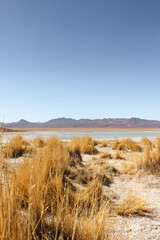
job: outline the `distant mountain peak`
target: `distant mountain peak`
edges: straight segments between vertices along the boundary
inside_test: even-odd
[[[28,123],[28,121],[24,119],[21,119],[17,122],[20,123]]]
[[[129,119],[133,120],[142,120],[142,119],[134,117],[133,117]]]

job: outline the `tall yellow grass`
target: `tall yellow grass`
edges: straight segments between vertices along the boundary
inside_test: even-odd
[[[136,162],[138,170],[139,169],[143,169],[150,172],[154,174],[155,173],[160,173],[160,138],[157,138],[157,140],[155,144],[155,146],[153,149],[148,143],[145,149],[144,154],[140,157],[138,158]]]
[[[70,176],[72,168],[76,170],[76,164],[81,163],[81,154],[77,155],[78,151],[77,149],[73,151],[69,147],[64,145],[58,138],[53,138],[48,140],[46,146],[35,152],[33,156],[28,156],[23,163],[20,163],[17,170],[10,169],[8,163],[4,174],[3,165],[4,160],[1,154],[0,156],[0,200],[0,239],[12,239],[16,240],[23,239],[64,239],[87,240],[96,239],[94,240],[108,239],[111,233],[106,231],[105,219],[108,206],[105,205],[103,194],[101,180],[96,178],[84,189],[77,189],[72,182]],[[75,158],[76,163],[73,164]]]
[[[124,159],[121,155],[119,151],[120,150],[116,150],[116,152],[113,157],[115,159]]]
[[[78,150],[83,153],[90,154],[97,154],[98,152],[97,148],[94,146],[97,145],[97,141],[91,137],[87,136],[84,137],[80,138],[79,137],[75,137],[71,139],[71,149],[73,152]]]
[[[10,240],[35,239],[33,240],[44,239],[49,240],[53,239],[86,240],[102,240],[121,239],[116,237],[109,217],[111,212],[116,210],[119,215],[128,216],[137,214],[144,215],[149,212],[147,203],[138,197],[132,194],[128,195],[117,206],[111,197],[104,191],[105,187],[102,185],[107,185],[111,180],[112,175],[119,175],[120,173],[112,166],[110,166],[107,160],[103,160],[104,157],[112,157],[105,152],[97,164],[91,166],[83,164],[81,153],[93,154],[97,153],[96,144],[95,140],[87,136],[82,138],[73,138],[70,143],[63,143],[60,139],[55,137],[45,141],[45,144],[42,148],[39,139],[36,146],[36,150],[26,156],[16,169],[12,168],[9,164],[9,159],[4,159],[1,144],[0,147],[0,239]],[[32,145],[20,136],[12,139],[5,149],[7,157],[17,157],[27,152],[27,148]],[[157,139],[157,144],[154,149],[148,148],[144,162],[139,162],[139,167],[153,166],[153,159],[156,159],[154,169],[160,165],[160,139]],[[135,144],[126,139],[125,144],[129,150],[128,142],[133,144],[135,150]],[[152,159],[152,164],[148,163],[148,159]],[[22,151],[23,147],[26,150]]]
[[[143,137],[141,140],[141,144],[144,146],[152,147],[152,143],[147,137]]]
[[[20,135],[13,137],[9,143],[6,147],[3,152],[4,152],[5,157],[9,157],[14,158],[22,156],[25,153],[29,153],[33,150],[32,147],[28,141],[24,139],[21,135]]]
[[[109,141],[106,139],[104,139],[101,143],[102,148],[103,147],[106,147],[110,145]]]
[[[34,140],[33,142],[36,147],[44,147],[46,144],[45,139],[43,137],[39,137],[35,139]]]
[[[130,150],[136,152],[141,152],[142,150],[141,146],[136,142],[134,141],[130,138],[122,139],[120,140],[116,138],[113,144],[112,145],[112,149],[115,150]]]

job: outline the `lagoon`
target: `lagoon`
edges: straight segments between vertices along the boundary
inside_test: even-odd
[[[46,139],[50,138],[54,136],[58,136],[61,139],[65,140],[69,140],[74,137],[77,136],[81,137],[87,135],[88,135],[97,139],[105,139],[112,140],[116,137],[119,138],[123,138],[130,137],[133,139],[138,140],[142,138],[143,137],[147,137],[151,139],[160,136],[160,130],[112,130],[104,130],[99,131],[95,130],[90,130],[86,129],[86,130],[79,131],[73,130],[67,130],[43,131],[38,131],[18,132],[13,132],[3,133],[2,138],[4,142],[9,141],[12,137],[17,135],[21,135],[25,138],[29,140],[32,140],[40,136],[44,137]]]

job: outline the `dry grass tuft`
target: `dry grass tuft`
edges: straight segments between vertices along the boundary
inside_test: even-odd
[[[122,174],[126,174],[133,175],[137,173],[137,168],[135,163],[128,164],[124,163],[121,165],[120,171]]]
[[[106,159],[104,158],[111,159],[112,159],[112,155],[111,154],[107,152],[104,152],[100,154],[99,158],[102,159]]]
[[[88,186],[85,190],[81,191],[79,196],[78,197],[80,202],[79,202],[82,207],[82,209],[86,209],[86,208],[91,210],[92,212],[93,210],[97,213],[103,201],[104,195],[103,197],[102,184],[100,180],[101,179],[96,178],[88,184]]]
[[[46,142],[44,138],[43,137],[39,137],[35,139],[34,140],[33,142],[36,147],[40,147],[40,148],[45,146],[46,144]]]
[[[85,137],[79,138],[80,137],[75,137],[71,139],[71,142],[70,147],[72,152],[80,151],[81,153],[90,154],[97,154],[98,152],[97,148],[95,148],[96,143],[97,145],[96,139],[95,141],[92,137],[86,136]]]
[[[128,149],[134,152],[141,152],[142,150],[142,149],[138,143],[129,138],[123,140],[127,148]]]
[[[142,149],[138,143],[134,141],[130,138],[125,138],[127,139],[118,140],[117,137],[112,145],[112,149],[115,150],[130,150],[136,152],[141,152],[142,150]]]
[[[137,159],[136,163],[137,165],[137,169],[143,169],[152,173],[153,174],[160,173],[160,138],[157,138],[157,141],[154,149],[152,149],[148,144],[143,155]]]
[[[151,211],[148,206],[149,205],[146,201],[142,199],[138,196],[132,192],[128,192],[120,204],[116,207],[116,211],[119,215],[126,216],[137,215],[141,216],[150,215],[148,214],[152,212]]]
[[[22,156],[25,153],[31,153],[33,150],[33,148],[28,141],[23,138],[23,137],[19,135],[14,137],[13,137],[9,143],[5,146],[4,151],[4,156],[7,157],[14,158]]]
[[[112,150],[126,150],[126,147],[124,143],[121,142],[123,141],[121,141],[116,138],[115,137],[115,141],[113,142],[111,146]]]
[[[118,150],[117,150],[113,157],[115,159],[120,159],[120,160],[124,159],[120,154]]]
[[[110,145],[108,140],[106,139],[104,139],[101,143],[102,148],[103,147],[106,147]]]
[[[100,175],[98,176],[102,179],[104,175],[104,179],[107,178],[108,180],[109,185],[113,176],[118,176],[120,173],[120,171],[113,166],[106,160],[104,161],[103,159],[102,161],[98,160],[99,161],[95,162],[95,165],[91,167],[93,168],[91,169],[95,170],[92,172],[92,176],[96,177],[96,176]]]
[[[152,147],[152,143],[147,137],[143,137],[141,140],[141,143],[144,147],[149,146],[147,147]]]

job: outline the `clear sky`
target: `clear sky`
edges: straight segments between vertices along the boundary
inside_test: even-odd
[[[160,0],[0,0],[0,116],[0,122],[5,117],[5,122],[17,121],[22,118],[31,121],[46,121],[53,118],[64,117],[71,117],[76,119],[83,118],[137,117],[148,119],[155,119],[160,120]]]

